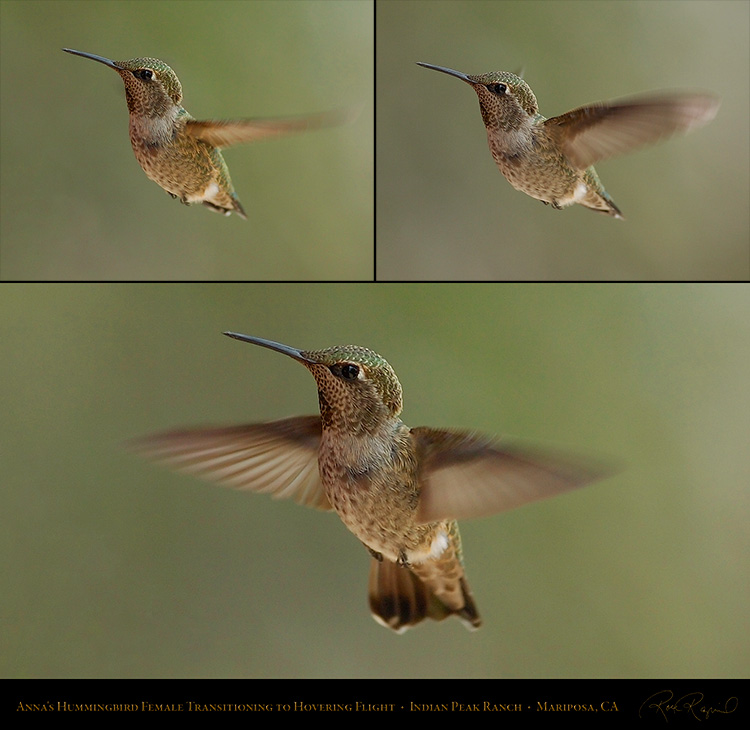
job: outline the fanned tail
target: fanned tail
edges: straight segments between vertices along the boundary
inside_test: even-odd
[[[390,561],[373,558],[371,563],[368,589],[370,608],[374,618],[378,623],[399,633],[403,633],[407,629],[418,624],[426,618],[440,621],[452,615],[459,617],[469,631],[477,629],[482,623],[466,579],[462,576],[458,581],[461,607],[451,607],[444,602],[409,568]]]

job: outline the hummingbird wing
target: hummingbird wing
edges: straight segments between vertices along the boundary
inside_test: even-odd
[[[165,432],[130,441],[132,448],[140,454],[185,473],[190,473],[226,486],[270,494],[275,498],[289,498],[302,505],[324,510],[332,510],[321,481],[318,466],[318,452],[322,429],[320,416],[308,416],[291,418],[268,423],[222,428],[210,428]]]
[[[533,501],[544,499],[582,486],[607,474],[603,471],[588,468],[551,454],[503,445],[477,434],[420,427],[411,430],[421,466],[420,480],[421,492],[416,521],[424,523],[449,519],[458,520],[484,516],[512,509]]]
[[[339,125],[351,120],[356,113],[351,110],[339,110],[301,117],[266,119],[213,120],[187,120],[185,128],[186,133],[212,146],[221,148],[240,143],[247,143],[271,137],[276,137],[331,126]]]
[[[637,147],[660,140],[675,133],[688,131],[706,124],[716,116],[720,101],[716,96],[700,93],[639,97],[581,107],[543,122],[544,128],[550,132],[571,164],[578,169],[585,169],[602,159],[625,153]]]

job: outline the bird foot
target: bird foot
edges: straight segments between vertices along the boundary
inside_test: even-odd
[[[398,555],[397,564],[402,567],[409,568],[411,567],[410,563],[404,550],[400,550]]]

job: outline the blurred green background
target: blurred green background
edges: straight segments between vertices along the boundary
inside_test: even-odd
[[[748,618],[750,433],[750,290],[743,285],[135,284],[6,284],[0,288],[2,443],[0,623],[0,677],[739,677],[750,671]],[[390,360],[405,390],[404,422],[503,433],[624,464],[622,473],[595,486],[495,517],[461,523],[468,573],[485,626],[472,635],[456,620],[425,624],[399,637],[372,621],[365,598],[369,555],[336,517],[258,495],[224,489],[142,462],[122,449],[124,440],[169,427],[261,421],[317,411],[316,391],[310,374],[286,357],[221,336],[227,328],[310,349],[349,342],[369,346]]]
[[[373,6],[368,0],[221,2],[15,2],[4,0],[0,5],[2,164],[0,278],[16,280],[184,280],[373,279]],[[124,86],[118,75],[100,64],[63,53],[63,46],[120,60],[141,56],[159,57],[172,67],[182,82],[185,108],[196,118],[272,117],[303,114],[364,104],[360,117],[351,125],[230,148],[224,155],[249,220],[219,217],[202,206],[184,207],[147,178],[136,161],[129,141]]]
[[[609,2],[424,2],[377,3],[377,273],[380,280],[733,280],[750,278],[750,153],[750,52],[749,47],[750,5],[746,2]],[[577,207],[558,212],[513,189],[498,171],[489,152],[475,92],[463,82],[414,65],[418,60],[471,73],[525,68],[524,77],[538,97],[540,112],[549,118],[585,104],[660,89],[705,89],[723,97],[717,119],[698,131],[596,165],[602,181],[627,219],[623,222]]]

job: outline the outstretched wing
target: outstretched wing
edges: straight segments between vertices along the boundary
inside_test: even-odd
[[[302,505],[325,510],[331,510],[318,470],[318,452],[322,430],[320,416],[290,418],[274,422],[223,428],[210,428],[170,431],[134,440],[129,445],[138,453],[181,472],[189,473],[225,486],[269,494],[275,498],[289,498]]]
[[[562,151],[575,168],[585,169],[602,159],[625,153],[642,145],[655,142],[679,132],[687,132],[712,120],[716,114],[719,106],[718,98],[708,94],[692,93],[640,97],[585,106],[544,121],[544,128],[555,136]]]
[[[215,147],[227,147],[234,144],[247,143],[271,137],[277,137],[342,124],[352,119],[355,113],[350,110],[338,110],[300,117],[259,119],[219,120],[187,120],[185,128],[186,133]]]
[[[537,500],[548,498],[582,486],[607,475],[603,469],[592,468],[551,453],[503,444],[473,433],[421,428],[411,430],[419,454],[421,495],[417,513],[418,522],[428,522],[449,519],[459,520],[489,515],[509,510]]]

